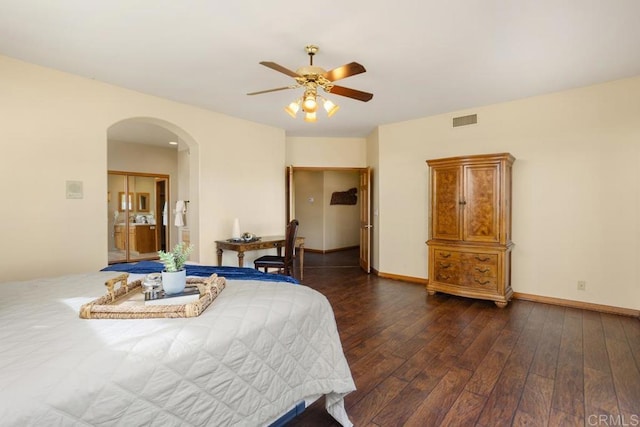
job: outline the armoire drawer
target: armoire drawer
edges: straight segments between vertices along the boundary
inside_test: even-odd
[[[451,261],[456,262],[461,259],[462,253],[457,251],[437,249],[434,252],[434,256],[436,261]]]
[[[452,269],[444,269],[436,267],[434,272],[435,276],[435,280],[439,282],[451,284],[457,284],[460,282],[461,278],[460,272],[458,268]]]
[[[463,286],[467,286],[478,290],[495,291],[498,289],[496,277],[485,277],[480,275],[476,275],[470,274],[471,275],[466,275],[462,283]]]
[[[467,264],[471,264],[481,266],[497,266],[498,258],[497,254],[485,253],[464,253],[464,262]]]

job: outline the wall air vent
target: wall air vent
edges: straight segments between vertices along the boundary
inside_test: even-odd
[[[476,124],[477,122],[477,114],[472,114],[474,115],[470,115],[458,117],[453,118],[453,127],[465,126],[467,125]]]

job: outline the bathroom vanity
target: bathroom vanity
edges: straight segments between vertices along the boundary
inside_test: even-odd
[[[157,250],[156,239],[156,224],[130,223],[128,229],[130,246],[129,250],[141,253],[155,252]],[[126,241],[127,225],[125,224],[116,224],[115,227],[114,238],[116,249],[125,250]]]

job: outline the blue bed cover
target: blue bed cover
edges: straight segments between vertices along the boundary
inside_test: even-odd
[[[187,276],[192,276],[207,277],[217,272],[218,276],[224,277],[228,280],[253,280],[269,282],[286,282],[294,284],[300,284],[295,278],[279,274],[268,274],[255,269],[225,266],[211,266],[187,264],[185,267]],[[126,272],[134,274],[145,274],[161,272],[163,269],[163,263],[152,261],[139,261],[141,262],[112,264],[100,271],[107,271]]]

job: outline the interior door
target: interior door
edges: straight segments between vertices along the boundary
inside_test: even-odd
[[[371,245],[371,228],[372,228],[370,215],[371,213],[371,168],[367,168],[360,170],[360,184],[359,186],[360,202],[360,266],[365,272],[370,273]]]

